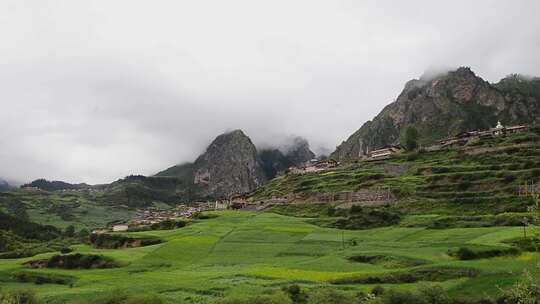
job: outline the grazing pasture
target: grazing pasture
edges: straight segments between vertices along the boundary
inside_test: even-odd
[[[116,291],[157,294],[173,303],[211,303],[220,298],[238,295],[259,294],[296,284],[307,290],[330,288],[353,294],[361,291],[368,292],[378,285],[398,289],[416,289],[419,285],[439,284],[454,297],[478,298],[499,295],[499,289],[512,285],[521,275],[524,269],[534,269],[540,255],[528,252],[467,260],[461,260],[451,253],[465,247],[474,250],[501,250],[511,248],[510,244],[503,241],[520,237],[523,233],[520,227],[485,227],[434,229],[422,227],[395,226],[365,230],[343,230],[319,227],[309,223],[310,218],[300,218],[269,213],[226,211],[217,213],[217,217],[201,220],[192,225],[174,230],[136,232],[128,235],[139,237],[155,237],[165,241],[159,244],[137,248],[117,249],[98,249],[85,245],[73,246],[74,253],[106,256],[122,267],[105,269],[30,269],[23,264],[32,260],[49,258],[58,253],[41,254],[30,258],[0,260],[0,282],[4,290],[33,289],[45,303],[60,303],[90,299],[98,294]],[[41,277],[50,278],[36,284],[34,280],[21,280],[20,277]]]

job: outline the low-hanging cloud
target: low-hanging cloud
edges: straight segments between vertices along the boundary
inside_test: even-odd
[[[384,1],[140,1],[129,0],[99,2],[77,1],[27,1],[5,0],[0,6],[0,177],[24,181],[41,177],[78,182],[103,183],[132,173],[151,174],[174,164],[193,160],[215,136],[227,130],[242,128],[259,146],[278,145],[295,135],[306,137],[316,152],[327,153],[398,95],[407,80],[420,77],[426,70],[434,71],[465,65],[492,83],[512,72],[540,76],[540,22],[537,17],[540,2],[531,0],[510,2],[496,1],[410,1],[406,2]]]

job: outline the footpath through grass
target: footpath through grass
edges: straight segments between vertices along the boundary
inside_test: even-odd
[[[138,293],[157,293],[174,303],[209,303],[224,296],[255,294],[296,283],[307,289],[332,288],[348,292],[369,291],[377,284],[393,288],[414,289],[423,281],[443,286],[451,295],[477,298],[489,295],[496,296],[500,289],[515,283],[525,268],[533,269],[540,257],[533,252],[476,260],[461,260],[448,254],[462,247],[489,249],[509,248],[501,241],[518,237],[523,233],[518,227],[505,227],[430,229],[418,227],[390,227],[356,231],[323,228],[309,224],[309,219],[284,216],[271,213],[220,212],[218,217],[201,221],[187,227],[175,230],[141,232],[133,234],[163,238],[165,243],[146,247],[127,249],[97,249],[81,245],[74,252],[109,256],[124,266],[120,268],[80,270],[50,269],[27,269],[22,264],[26,261],[51,257],[54,253],[29,258],[0,261],[0,282],[3,288],[9,290],[27,288],[34,289],[40,297],[50,303],[60,303],[73,300],[90,299],[101,293],[117,290],[125,290]],[[69,278],[69,284],[40,284],[18,282],[15,275],[22,272],[43,276]]]

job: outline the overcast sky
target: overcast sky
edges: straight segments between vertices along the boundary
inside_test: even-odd
[[[495,82],[509,73],[540,75],[540,1],[377,1],[254,0],[176,1],[93,1],[1,0],[0,6],[0,176],[25,182],[40,177],[77,182],[101,183],[110,182],[131,173],[151,174],[175,164],[194,160],[215,136],[227,130],[241,128],[259,145],[278,143],[289,135],[306,136],[315,151],[331,150],[396,98],[407,80],[419,77],[425,70],[444,67],[469,66],[484,79]]]

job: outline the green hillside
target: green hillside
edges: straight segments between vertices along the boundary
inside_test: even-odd
[[[12,219],[21,217],[23,230],[15,231],[8,226],[3,227],[0,240],[12,247],[3,250],[10,252],[24,248],[38,254],[30,257],[0,259],[0,291],[33,290],[42,303],[258,303],[334,303],[331,299],[339,299],[338,303],[422,303],[430,290],[453,299],[451,303],[491,303],[522,278],[522,270],[527,269],[538,276],[539,242],[532,228],[524,229],[524,219],[531,224],[538,224],[537,219],[529,209],[534,203],[532,196],[523,194],[523,185],[540,180],[540,128],[531,128],[528,132],[472,142],[462,147],[431,152],[423,150],[394,156],[387,160],[347,163],[332,170],[301,175],[290,174],[276,178],[252,193],[250,200],[267,207],[261,211],[224,211],[196,218],[185,227],[171,230],[126,233],[117,237],[129,236],[135,245],[140,238],[158,240],[162,243],[137,248],[99,249],[77,239],[63,237],[39,239],[16,232],[42,230],[28,221],[64,228],[74,224],[77,230],[96,227],[130,218],[135,207],[167,201],[169,193],[176,193],[176,182],[169,177],[151,177],[131,176],[105,187],[84,191],[13,191],[0,195],[0,211]],[[362,302],[366,295],[374,292],[382,302]],[[58,250],[68,245],[75,251],[59,257]],[[409,302],[389,302],[391,297],[412,298]],[[141,294],[154,300],[136,301]],[[62,261],[70,261],[70,269],[62,268]],[[364,199],[355,199],[354,195],[365,195]],[[33,264],[44,268],[30,268]]]
[[[335,196],[335,201],[331,204],[338,205],[347,201],[339,198],[339,193],[376,190],[390,192],[391,197],[395,199],[395,207],[408,213],[479,214],[526,210],[527,199],[520,196],[519,191],[525,184],[536,183],[540,180],[540,128],[536,127],[528,132],[475,141],[461,147],[430,152],[423,150],[416,152],[395,155],[388,160],[354,163],[348,163],[338,168],[322,172],[299,175],[289,174],[276,178],[254,192],[251,199],[255,201],[264,201],[273,198],[290,198],[293,194],[296,202],[317,202],[322,197]]]
[[[134,209],[119,205],[114,204],[114,202],[104,200],[104,192],[87,192],[83,191],[79,192],[75,191],[60,192],[36,191],[16,190],[8,193],[0,194],[0,210],[11,215],[27,219],[33,222],[47,225],[51,225],[62,228],[72,225],[79,229],[85,228],[90,229],[104,226],[108,223],[114,221],[119,221],[130,218]]]

